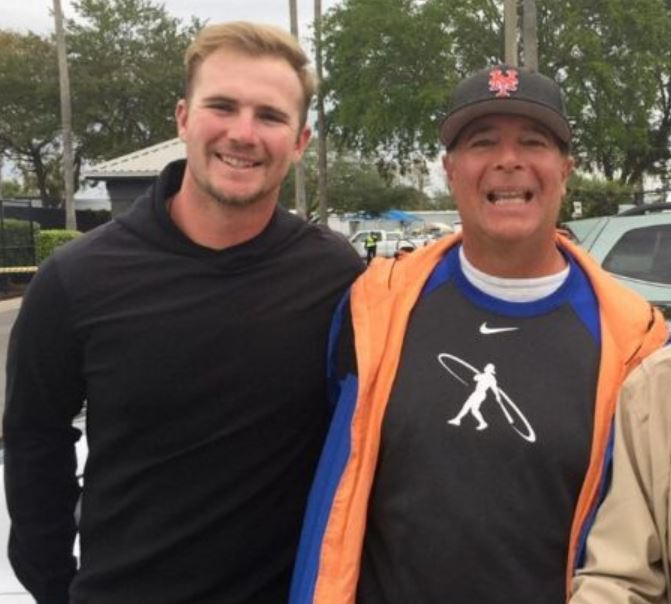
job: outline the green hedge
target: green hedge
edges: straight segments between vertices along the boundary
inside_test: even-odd
[[[37,239],[37,263],[39,264],[52,254],[57,247],[70,241],[82,234],[78,231],[66,230],[42,230]]]
[[[34,251],[35,245],[39,238],[40,231],[40,227],[39,223],[32,222],[32,231],[30,221],[10,218],[7,218],[2,221],[2,231],[0,234],[0,266],[6,267],[13,266],[31,266],[35,264],[35,258]]]

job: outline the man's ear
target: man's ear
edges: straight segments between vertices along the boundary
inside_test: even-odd
[[[188,117],[188,105],[186,99],[180,99],[176,105],[175,112],[175,116],[177,128],[177,132],[179,137],[182,141],[185,141]]]
[[[442,163],[444,171],[445,171],[446,183],[449,189],[451,184],[453,171],[454,167],[454,163],[450,153],[446,152],[442,158]]]
[[[561,171],[563,194],[565,196],[567,189],[567,184],[575,166],[575,159],[570,155],[566,157],[565,156]]]
[[[570,155],[565,158],[563,169],[563,177],[566,181],[570,177],[573,172],[575,165],[575,159]]]
[[[295,163],[299,162],[302,157],[304,152],[308,145],[311,137],[311,130],[308,126],[304,126],[298,135],[296,141],[296,145],[294,151],[293,158],[293,162]]]

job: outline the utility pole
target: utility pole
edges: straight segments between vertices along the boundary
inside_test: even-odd
[[[522,34],[524,53],[524,67],[532,71],[538,71],[538,51],[537,28],[537,19],[536,0],[523,0],[523,27]]]
[[[65,35],[63,25],[63,15],[60,0],[53,0],[58,61],[61,111],[63,147],[63,167],[65,191],[65,225],[67,230],[76,230],[76,216],[74,206],[74,169],[72,137],[72,124],[70,86],[66,52]]]
[[[300,161],[294,165],[295,185],[295,208],[298,215],[304,218],[307,218],[307,206],[305,188],[305,172],[303,163]],[[299,41],[297,6],[296,0],[289,0],[290,18],[290,31],[295,38]]]
[[[517,0],[504,0],[504,52],[505,64],[515,68],[518,64],[518,52],[517,35],[518,27],[517,4]]]
[[[319,85],[317,92],[317,116],[318,138],[318,189],[319,223],[326,225],[328,222],[327,193],[327,139],[323,89],[321,84],[323,75],[322,56],[321,21],[322,15],[322,4],[321,0],[314,0],[314,21],[315,43],[315,64]]]

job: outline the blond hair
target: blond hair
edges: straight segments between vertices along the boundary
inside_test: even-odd
[[[255,57],[270,56],[287,60],[297,75],[303,91],[303,105],[301,109],[300,122],[302,128],[305,124],[310,103],[317,87],[317,78],[309,63],[307,56],[295,38],[287,32],[274,26],[240,21],[209,25],[201,29],[186,51],[184,60],[185,66],[185,95],[187,99],[190,97],[195,76],[200,64],[212,53],[219,50],[231,50]]]

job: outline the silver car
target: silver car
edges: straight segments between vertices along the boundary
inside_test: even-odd
[[[657,203],[638,206],[617,215],[570,221],[562,225],[577,242],[583,247],[608,271],[615,275],[621,281],[660,308],[669,321],[671,317],[671,203]]]

